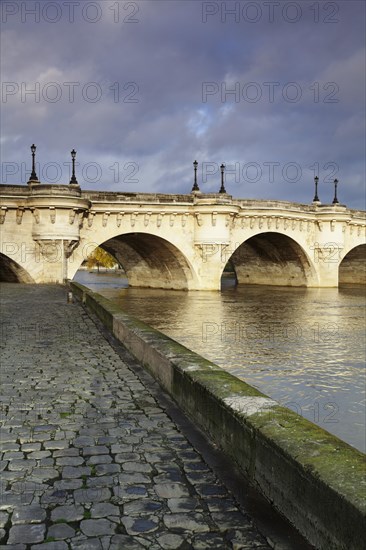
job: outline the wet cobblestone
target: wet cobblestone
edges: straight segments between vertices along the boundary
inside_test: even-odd
[[[2,337],[1,344],[1,402],[0,461],[2,483],[0,497],[0,550],[41,550],[194,549],[269,549],[268,545],[249,518],[237,505],[227,490],[176,426],[129,365],[115,351],[80,305],[66,303],[66,289],[56,285],[17,285],[1,284]]]

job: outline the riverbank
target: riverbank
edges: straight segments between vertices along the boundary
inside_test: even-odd
[[[364,481],[364,455],[337,438],[292,412],[223,370],[148,326],[126,314],[109,301],[76,283],[70,283],[73,290],[99,317],[107,327],[149,370],[191,418],[209,434],[239,466],[243,472],[284,515],[318,548],[360,549],[363,543],[363,526],[365,518]]]
[[[183,292],[158,289],[127,288],[128,282],[124,278],[107,274],[89,274],[77,273],[77,281],[114,302],[127,312],[243,380],[286,407],[291,409],[366,454],[365,399],[365,353],[366,345],[364,325],[366,301],[364,292],[359,289],[297,289],[285,287],[239,286],[230,278],[223,278],[221,292]]]
[[[185,434],[192,429],[183,418],[171,419],[179,415],[155,382],[121,345],[111,343],[79,303],[68,303],[66,286],[2,284],[0,294],[1,316],[1,365],[2,385],[0,447],[1,456],[0,517],[0,549],[13,550],[133,550],[192,549],[196,550],[246,548],[268,550],[273,547],[248,515],[248,509],[238,505],[222,481]],[[309,549],[296,535],[286,532],[278,546],[286,550]],[[238,484],[233,474],[231,482]]]

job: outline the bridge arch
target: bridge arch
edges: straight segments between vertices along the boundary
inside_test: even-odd
[[[183,252],[175,245],[166,239],[153,234],[142,232],[131,232],[117,235],[99,243],[94,242],[93,246],[89,245],[83,247],[89,255],[98,245],[112,255],[125,270],[130,286],[139,287],[185,290],[195,287],[196,275],[191,263]],[[86,257],[79,259],[79,264],[75,269],[73,275]]]
[[[277,232],[268,231],[254,234],[241,243],[235,250],[230,259],[235,271],[237,284],[252,284],[286,286],[316,286],[318,281],[317,272],[312,261],[302,245],[287,235]]]
[[[33,283],[35,282],[28,272],[20,265],[7,255],[0,253],[0,282],[23,283]]]
[[[366,244],[361,244],[351,249],[343,258],[339,266],[339,285],[358,284],[366,285]]]

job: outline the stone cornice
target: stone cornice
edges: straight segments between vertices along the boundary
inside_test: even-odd
[[[92,210],[97,214],[107,212],[113,213],[120,212],[128,213],[138,211],[145,213],[147,208],[152,213],[197,213],[208,214],[216,211],[240,217],[245,216],[266,217],[270,216],[291,218],[300,216],[307,220],[329,221],[334,219],[348,223],[353,222],[362,224],[366,222],[366,212],[348,208],[344,205],[309,204],[263,199],[240,199],[234,198],[230,195],[217,193],[207,194],[202,193],[198,194],[124,193],[108,191],[82,191],[79,186],[39,184],[30,186],[14,185],[0,185],[0,205],[5,209],[32,208],[78,208],[85,211]]]

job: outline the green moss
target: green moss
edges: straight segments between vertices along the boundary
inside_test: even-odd
[[[364,454],[328,432],[292,411],[278,405],[269,411],[258,412],[250,417],[248,421],[261,435],[287,455],[290,459],[299,463],[306,472],[313,472],[316,477],[345,496],[366,511],[365,488],[366,458]]]
[[[84,519],[91,519],[91,514],[90,510],[85,510],[83,515]]]
[[[244,396],[267,397],[256,389],[222,369],[218,370],[203,370],[191,371],[188,375],[194,383],[202,384],[205,388],[214,394],[219,399],[236,396],[237,397]]]

